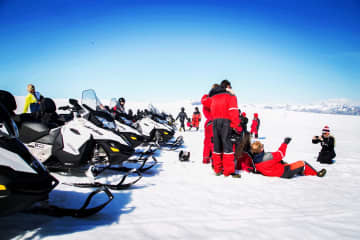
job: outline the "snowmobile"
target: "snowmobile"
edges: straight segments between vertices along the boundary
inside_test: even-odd
[[[152,156],[158,148],[156,145],[152,144],[149,145],[143,150],[137,147],[144,143],[145,139],[143,135],[138,131],[134,128],[126,124],[123,124],[115,120],[113,115],[111,115],[109,109],[101,103],[93,89],[89,89],[82,92],[82,97],[81,104],[87,113],[83,114],[82,113],[82,117],[92,122],[97,126],[108,131],[110,131],[120,137],[130,145],[135,151],[132,157],[128,158],[126,162],[142,163],[141,167],[137,169],[141,172],[144,172],[150,169],[157,164],[156,158]],[[149,157],[151,157],[151,161],[149,161]]]
[[[59,184],[59,181],[51,175],[48,171],[28,150],[18,138],[19,135],[18,130],[7,109],[16,109],[16,102],[12,99],[7,99],[6,102],[1,97],[0,106],[0,217],[7,216],[25,210],[31,213],[51,215],[52,216],[59,216],[86,217],[95,214],[105,207],[114,197],[106,187],[101,187],[90,194],[81,208],[77,209],[62,208],[48,204],[49,193]],[[94,196],[100,192],[105,192],[108,197],[106,202],[95,207],[87,208]],[[5,108],[4,104],[9,103]]]
[[[80,117],[76,117],[65,124],[57,116],[55,103],[50,98],[44,98],[40,104],[40,111],[36,113],[16,115],[12,113],[15,121],[19,128],[19,138],[28,148],[31,153],[51,171],[73,176],[86,176],[91,178],[91,182],[81,183],[73,183],[69,185],[81,187],[91,187],[106,186],[112,189],[123,189],[129,187],[141,179],[141,172],[135,169],[123,166],[123,163],[134,153],[134,149],[124,140],[119,136],[109,131],[104,130],[86,119]],[[105,178],[105,170],[121,171],[122,177],[117,184],[102,183],[98,181]],[[77,110],[79,106],[76,105],[77,101],[73,99],[69,101],[76,106],[73,110],[80,114]],[[137,176],[132,182],[124,181],[129,175],[133,176]],[[14,98],[9,92],[7,98]],[[145,161],[143,161],[140,168],[144,167]],[[99,180],[94,182],[95,179]]]
[[[146,111],[141,114],[141,117],[139,114],[133,119],[137,119],[137,121],[133,123],[132,119],[128,119],[128,115],[124,113],[114,110],[117,102],[116,98],[112,98],[110,102],[110,109],[112,114],[117,121],[122,124],[130,127],[137,130],[143,137],[146,142],[149,143],[153,142],[159,144],[157,143],[162,143],[167,141],[173,137],[175,131],[165,123],[158,122],[153,120],[150,111]]]

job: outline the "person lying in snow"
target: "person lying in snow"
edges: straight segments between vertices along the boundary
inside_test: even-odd
[[[291,178],[297,175],[314,176],[323,177],[326,173],[326,169],[324,169],[317,171],[310,165],[304,161],[299,161],[289,164],[281,160],[285,157],[287,146],[292,138],[286,137],[277,152],[264,152],[264,145],[260,141],[256,141],[251,144],[251,150],[250,150],[253,155],[253,161],[257,172],[259,172],[265,176],[277,177],[286,178]]]
[[[333,163],[333,159],[336,155],[336,154],[334,150],[335,143],[335,139],[334,137],[330,135],[330,130],[328,126],[325,126],[322,130],[322,134],[319,138],[319,136],[314,136],[311,142],[315,144],[320,143],[322,148],[319,154],[317,159],[320,163],[331,164]]]

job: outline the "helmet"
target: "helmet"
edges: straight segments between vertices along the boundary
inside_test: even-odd
[[[179,154],[179,160],[182,161],[189,161],[190,156],[190,152],[188,152],[181,150]]]
[[[120,102],[124,102],[125,104],[125,99],[122,97],[117,100]]]
[[[181,111],[185,111],[185,108],[183,107],[181,107]]]

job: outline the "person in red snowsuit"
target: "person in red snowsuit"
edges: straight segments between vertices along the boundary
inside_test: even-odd
[[[228,80],[223,80],[220,86],[212,89],[209,95],[210,99],[210,109],[213,120],[213,138],[214,142],[213,159],[213,165],[216,175],[221,175],[222,173],[226,176],[232,175],[233,177],[237,177],[241,175],[235,174],[235,171],[233,145],[230,139],[232,129],[240,133],[242,129],[240,125],[240,121],[236,96],[232,93],[231,85]]]
[[[263,144],[259,140],[251,144],[251,152],[253,155],[253,161],[255,165],[256,171],[259,172],[265,176],[287,178],[291,178],[297,175],[313,176],[317,176],[322,177],[326,174],[326,169],[323,169],[318,172],[310,165],[304,161],[298,161],[291,164],[286,163],[281,160],[285,157],[287,146],[291,140],[291,138],[286,137],[277,152],[264,152]]]
[[[192,123],[191,127],[195,127],[197,131],[199,128],[199,124],[201,120],[201,114],[198,108],[199,107],[195,107],[195,110],[192,117]]]
[[[212,136],[213,138],[213,125],[212,116],[210,111],[210,107],[209,101],[211,101],[207,93],[202,97],[201,102],[203,106],[203,113],[206,119],[204,126],[205,133],[204,140],[203,158],[203,162],[204,164],[208,164],[211,162],[211,158],[213,149]]]
[[[260,124],[260,119],[258,118],[258,114],[256,113],[254,113],[254,117],[252,123],[250,132],[251,136],[254,134],[255,134],[255,138],[258,138],[258,132]]]

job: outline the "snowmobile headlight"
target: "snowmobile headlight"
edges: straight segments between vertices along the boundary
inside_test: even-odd
[[[6,191],[7,189],[5,185],[0,185],[0,191]]]
[[[129,137],[133,140],[137,140],[137,138],[133,136]]]
[[[164,134],[166,135],[170,134],[168,132],[164,131]]]
[[[110,147],[110,149],[114,152],[119,152],[120,150],[119,149],[114,147]]]

